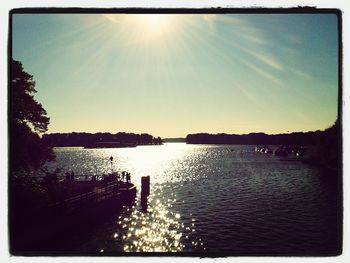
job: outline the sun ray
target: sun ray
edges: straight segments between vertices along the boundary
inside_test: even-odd
[[[181,22],[181,20],[177,19],[173,19],[177,16],[173,14],[130,14],[126,15],[120,14],[104,14],[103,16],[109,21],[115,24],[121,32],[126,34],[129,45],[137,44],[158,46],[169,40]]]

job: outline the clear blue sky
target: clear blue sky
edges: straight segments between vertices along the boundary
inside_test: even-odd
[[[333,124],[337,115],[338,81],[338,42],[337,17],[333,14],[277,14],[155,15],[59,14],[15,14],[13,18],[13,58],[22,62],[26,71],[34,76],[38,92],[34,97],[42,103],[50,118],[49,132],[69,132],[73,131],[98,132],[144,132],[163,137],[180,137],[199,132],[220,133],[243,133],[256,132],[277,133],[323,129]]]

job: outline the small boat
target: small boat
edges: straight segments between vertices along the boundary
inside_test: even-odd
[[[272,154],[273,152],[271,148],[269,146],[265,145],[263,146],[256,146],[255,148],[255,152],[263,153]]]
[[[280,160],[287,161],[298,161],[300,160],[305,156],[306,150],[304,147],[300,146],[280,146],[275,150],[274,155],[282,157],[287,157],[285,158],[280,158]]]

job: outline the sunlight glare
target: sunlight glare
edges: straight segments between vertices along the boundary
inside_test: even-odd
[[[103,16],[111,22],[116,24],[125,31],[127,31],[130,40],[135,43],[152,44],[157,44],[165,41],[176,32],[180,19],[175,19],[175,15],[171,14],[138,14],[122,15],[106,14]]]
[[[156,34],[163,34],[170,26],[172,21],[172,17],[170,15],[150,14],[139,14],[141,15],[136,15],[135,14],[133,18],[130,19],[134,19],[136,23],[144,28],[147,33]]]
[[[133,35],[137,37],[137,41],[142,43],[149,44],[158,44],[165,41],[174,33],[175,29],[175,21],[179,21],[174,19],[174,15],[158,14],[137,14],[133,15],[129,15],[125,23],[132,29]]]

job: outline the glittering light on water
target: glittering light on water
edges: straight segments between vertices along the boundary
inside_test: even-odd
[[[77,174],[84,174],[91,171],[93,174],[108,173],[111,169],[115,171],[127,171],[132,173],[132,182],[140,189],[141,176],[146,175],[151,175],[151,193],[147,201],[148,205],[145,211],[139,207],[141,202],[138,198],[132,207],[124,206],[123,211],[113,222],[114,226],[113,231],[108,233],[109,242],[103,244],[104,248],[98,249],[101,253],[105,251],[148,252],[154,251],[159,252],[193,251],[195,248],[191,242],[198,237],[197,230],[193,231],[195,225],[191,223],[192,213],[190,217],[179,208],[179,205],[186,203],[183,199],[178,197],[175,192],[164,187],[168,183],[178,183],[182,181],[190,181],[196,179],[195,173],[189,172],[185,172],[186,176],[181,176],[178,171],[179,165],[187,171],[187,166],[192,168],[192,157],[194,160],[199,153],[196,148],[189,148],[184,144],[172,144],[168,145],[151,147],[145,146],[138,146],[137,150],[128,148],[110,149],[77,150],[78,158],[73,158],[78,162],[86,164],[78,168],[72,167]],[[112,169],[109,160],[109,156],[113,156],[114,160]],[[183,160],[186,156],[191,156],[191,158]],[[68,158],[68,156],[61,156],[61,158]]]
[[[129,227],[125,240],[126,245],[122,248],[126,252],[132,251],[137,252],[172,252],[181,251],[184,246],[181,242],[181,235],[180,231],[181,225],[176,219],[181,218],[178,214],[173,219],[167,209],[167,205],[163,204],[158,198],[154,203],[155,205],[154,209],[150,212],[146,214],[136,210],[131,213],[130,217],[131,221],[135,222],[138,224],[137,228]]]
[[[180,213],[174,212],[171,208],[175,201],[176,203],[176,198],[167,198],[163,196],[162,190],[158,189],[159,190],[154,190],[148,198],[148,207],[147,212],[142,212],[142,209],[135,208],[128,211],[125,210],[125,215],[122,215],[117,223],[120,232],[115,232],[113,236],[115,240],[118,236],[122,236],[122,250],[125,252],[173,252],[186,251],[187,248],[191,250],[200,244],[197,240],[193,240],[197,243],[192,243],[193,239],[191,236],[194,231],[194,225],[189,226],[181,221],[182,217]],[[184,233],[188,234],[185,237]]]

